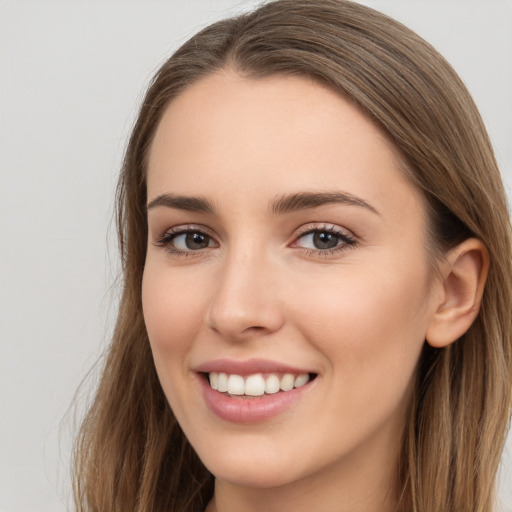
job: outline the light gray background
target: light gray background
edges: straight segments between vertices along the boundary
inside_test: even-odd
[[[60,0],[0,0],[0,471],[0,512],[62,511],[68,508],[70,439],[75,426],[72,413],[68,412],[75,390],[107,342],[115,312],[117,264],[114,231],[111,222],[115,179],[135,109],[151,74],[178,43],[209,22],[254,6],[256,1],[212,0]],[[362,2],[386,12],[412,27],[445,54],[468,84],[488,125],[509,190],[512,180],[512,0],[370,0]],[[501,478],[500,495],[505,509],[512,510],[512,441],[510,437]]]

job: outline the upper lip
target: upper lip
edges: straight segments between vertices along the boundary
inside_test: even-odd
[[[199,365],[194,370],[199,373],[220,372],[231,374],[244,375],[249,375],[259,373],[288,373],[295,374],[314,373],[307,369],[294,367],[280,362],[269,360],[255,358],[246,360],[218,359],[206,362]]]

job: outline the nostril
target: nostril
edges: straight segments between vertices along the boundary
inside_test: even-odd
[[[252,326],[247,328],[242,332],[260,332],[266,329],[264,328],[266,327],[258,326]]]

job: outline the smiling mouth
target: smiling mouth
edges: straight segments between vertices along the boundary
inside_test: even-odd
[[[315,378],[317,374],[307,373],[296,374],[288,373],[271,373],[265,374],[259,373],[243,376],[236,374],[230,374],[222,372],[210,372],[205,375],[212,389],[231,397],[240,398],[256,398],[289,391],[304,386]]]

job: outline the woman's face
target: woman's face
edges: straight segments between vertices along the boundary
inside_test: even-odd
[[[148,210],[149,238],[142,292],[144,315],[158,375],[168,400],[184,432],[206,466],[220,480],[255,487],[280,486],[308,478],[390,471],[396,462],[411,384],[434,306],[435,286],[427,263],[425,213],[421,196],[400,172],[397,152],[377,127],[338,94],[302,77],[276,77],[253,80],[225,71],[198,81],[169,105],[158,128],[150,151],[148,169]]]

